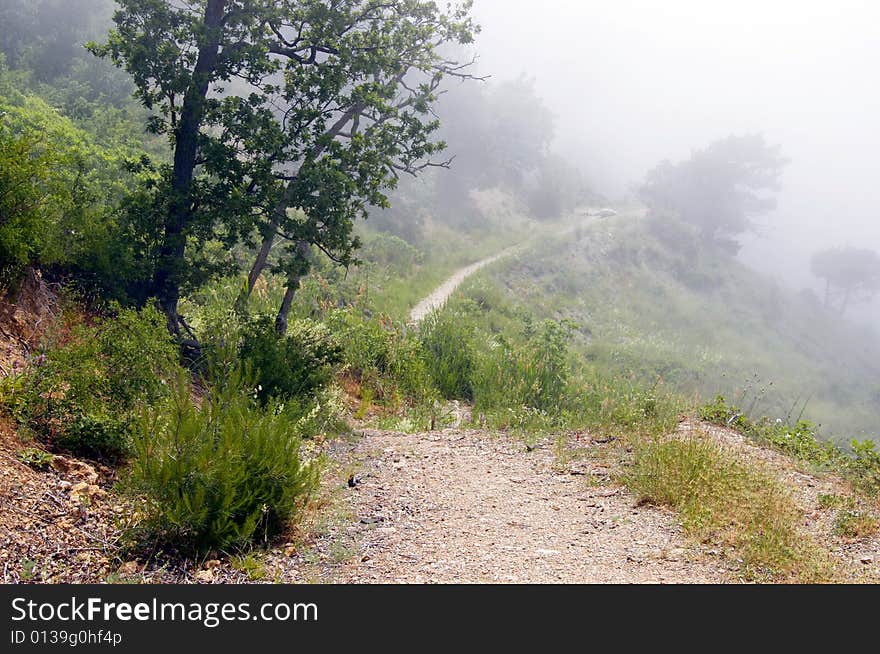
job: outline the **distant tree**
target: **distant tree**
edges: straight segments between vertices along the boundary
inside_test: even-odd
[[[673,213],[685,222],[697,226],[704,242],[727,246],[735,250],[740,246],[734,238],[753,227],[752,218],[775,208],[775,199],[767,193],[779,190],[779,179],[787,160],[781,156],[779,146],[768,146],[761,134],[732,136],[714,143],[702,150],[695,151],[689,160],[676,164],[664,161],[648,173],[639,193],[641,198],[656,215]]]
[[[443,96],[438,104],[437,111],[442,120],[440,135],[454,161],[449,170],[438,171],[433,175],[435,212],[442,220],[465,223],[472,218],[470,190],[500,187],[528,203],[530,190],[524,182],[539,169],[546,157],[554,134],[553,117],[535,90],[534,81],[522,76],[511,80],[479,86],[474,85]]]
[[[88,55],[83,43],[97,35],[98,26],[108,20],[111,13],[112,0],[0,0],[0,52],[5,53],[8,63],[13,67],[30,69],[40,81],[49,82],[69,72],[74,65]]]
[[[580,202],[590,196],[590,191],[579,170],[562,157],[552,154],[539,163],[536,173],[531,181],[527,202],[530,215],[538,219],[546,219],[559,217],[572,209]]]
[[[824,305],[830,308],[837,300],[837,309],[842,316],[852,301],[868,301],[880,291],[880,255],[873,250],[849,247],[827,249],[816,252],[811,258],[810,267],[813,274],[825,281]]]

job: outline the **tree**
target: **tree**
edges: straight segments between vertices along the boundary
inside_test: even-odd
[[[166,317],[169,329],[186,346],[197,347],[196,339],[183,339],[181,329],[189,331],[177,310],[182,286],[201,272],[189,253],[214,237],[229,245],[249,240],[258,227],[263,247],[251,275],[251,284],[265,267],[265,256],[279,234],[292,241],[282,265],[292,287],[308,265],[306,251],[312,243],[345,264],[357,242],[351,237],[351,221],[365,199],[382,203],[381,189],[389,183],[386,174],[397,167],[413,173],[419,159],[439,149],[425,137],[435,126],[420,119],[430,111],[435,76],[457,72],[457,66],[440,58],[434,49],[448,40],[469,43],[475,29],[467,16],[471,2],[442,14],[434,2],[421,0],[120,0],[108,43],[91,49],[131,72],[142,104],[155,112],[149,128],[170,137],[174,163],[164,169],[164,183],[155,189],[153,215],[160,217],[151,290]],[[410,87],[412,69],[433,74],[427,81]],[[392,93],[401,87],[410,91],[410,100],[397,102]]]
[[[768,146],[760,133],[742,136],[730,136],[693,153],[689,160],[676,164],[665,160],[647,174],[645,182],[639,190],[639,195],[655,214],[672,213],[685,222],[698,226],[704,243],[729,246],[738,249],[735,237],[753,228],[752,218],[775,208],[775,200],[766,193],[779,190],[779,178],[787,161],[780,154],[780,146]]]
[[[100,142],[38,97],[17,91],[0,65],[0,284],[14,282],[25,266],[37,265],[53,276],[75,275],[78,281],[90,285],[118,284],[128,257],[116,247],[122,245],[113,209],[132,188],[132,176],[120,174],[120,162],[137,159],[140,153],[136,147],[108,136]],[[111,260],[115,268],[112,279],[110,273]]]
[[[812,273],[826,282],[824,297],[824,306],[830,308],[838,297],[838,312],[843,315],[852,300],[870,300],[880,289],[880,255],[873,250],[849,247],[827,249],[817,252],[811,257],[810,266]]]
[[[443,121],[440,133],[455,161],[451,170],[438,172],[434,180],[435,195],[434,199],[435,211],[443,218],[463,223],[472,217],[470,190],[500,187],[526,202],[530,200],[526,182],[529,175],[540,168],[545,160],[554,134],[553,117],[536,92],[533,80],[521,76],[514,79],[467,89],[444,96],[438,104],[437,110]]]

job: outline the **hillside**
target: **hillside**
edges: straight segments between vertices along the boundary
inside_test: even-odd
[[[575,348],[596,367],[628,374],[648,385],[660,381],[688,395],[698,394],[705,401],[720,393],[755,417],[766,415],[792,421],[802,417],[819,423],[821,434],[838,442],[878,436],[876,418],[880,405],[880,338],[848,325],[808,293],[795,293],[752,271],[724,253],[698,247],[695,235],[682,226],[655,224],[646,219],[631,216],[579,228],[573,238],[550,239],[529,252],[494,266],[491,273],[471,282],[463,294],[478,300],[494,292],[538,317],[572,320],[576,325]]]

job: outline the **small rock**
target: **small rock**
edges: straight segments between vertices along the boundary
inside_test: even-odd
[[[677,547],[672,549],[663,550],[662,554],[662,558],[669,561],[680,561],[686,557],[686,550]]]
[[[197,572],[195,576],[196,580],[201,582],[208,583],[212,583],[214,580],[214,572],[210,569],[205,570],[201,570]]]
[[[366,517],[361,519],[360,522],[367,525],[371,524],[375,524],[379,523],[384,522],[385,518],[381,516],[372,516]]]
[[[539,556],[552,556],[560,554],[560,552],[556,550],[548,549],[537,549],[535,553]]]
[[[106,495],[106,491],[105,491],[96,485],[85,482],[80,482],[73,485],[70,490],[72,497],[84,503],[90,503],[92,499],[102,497]]]
[[[869,564],[873,562],[873,557],[869,556],[863,556],[859,561],[863,564]]]

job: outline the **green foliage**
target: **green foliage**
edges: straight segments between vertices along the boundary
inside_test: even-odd
[[[373,397],[393,408],[402,402],[417,403],[432,399],[436,393],[419,339],[414,332],[386,317],[370,319],[355,307],[342,310],[333,310],[327,317],[327,324],[343,345],[344,371],[351,376],[363,387],[369,388]]]
[[[474,345],[474,327],[468,314],[462,311],[451,310],[431,312],[420,324],[420,336],[430,374],[441,394],[448,399],[473,400],[473,380],[476,364],[476,353]]]
[[[274,267],[294,283],[309,269],[301,246],[315,245],[342,264],[351,263],[359,242],[352,232],[355,218],[367,216],[366,205],[387,206],[386,190],[395,186],[399,169],[416,175],[422,163],[444,146],[430,137],[439,125],[430,112],[442,79],[460,68],[440,54],[442,44],[470,44],[477,29],[469,18],[470,2],[441,9],[436,3],[422,0],[389,3],[250,0],[210,0],[193,6],[164,1],[118,0],[113,29],[104,44],[89,44],[89,50],[131,73],[141,104],[152,112],[147,126],[153,133],[170,135],[175,165],[161,168],[161,181],[145,191],[137,204],[151,219],[143,222],[146,257],[154,263],[151,293],[159,299],[173,332],[179,330],[177,304],[182,288],[195,286],[228,271],[199,259],[206,244],[220,241],[226,249],[282,234],[288,241]],[[421,80],[411,86],[402,81],[407,76]],[[297,33],[294,43],[285,39]]]
[[[325,324],[309,320],[299,320],[292,322],[285,336],[279,336],[274,327],[274,320],[269,316],[260,316],[251,320],[244,330],[240,351],[240,361],[254,372],[260,401],[265,404],[271,398],[284,400],[311,395],[328,383],[334,366],[342,361],[342,348]]]
[[[120,224],[114,210],[134,187],[137,177],[126,172],[131,162],[141,160],[143,152],[126,137],[108,138],[106,134],[98,137],[80,128],[39,97],[22,93],[15,89],[14,79],[0,67],[0,263],[0,284],[11,282],[25,265],[40,265],[45,271],[74,276],[79,283],[90,288],[101,288],[106,294],[123,300],[135,274],[132,244],[124,225]]]
[[[47,184],[47,172],[52,156],[49,152],[38,152],[36,136],[13,136],[4,126],[0,124],[0,288],[9,285],[17,279],[24,267],[36,260],[45,232],[46,226],[43,213],[45,209],[46,191],[40,189]]]
[[[302,437],[295,416],[272,399],[261,407],[250,394],[251,382],[245,382],[240,373],[233,373],[225,384],[213,387],[197,407],[191,399],[192,388],[183,374],[177,381],[170,397],[163,403],[144,412],[133,442],[135,454],[126,486],[143,502],[144,519],[138,527],[137,538],[143,543],[156,543],[189,552],[203,552],[246,548],[251,543],[268,541],[281,532],[316,486],[320,465],[303,454]]]
[[[475,405],[478,409],[528,407],[540,410],[559,409],[565,402],[569,388],[570,370],[568,345],[571,339],[572,325],[545,319],[536,329],[527,324],[524,334],[517,340],[507,338],[502,335],[497,336],[479,356],[473,383]]]
[[[17,457],[19,461],[37,470],[45,470],[49,468],[54,458],[52,454],[37,448],[25,448],[18,453]]]
[[[166,392],[166,379],[176,368],[176,350],[169,338],[162,319],[154,309],[146,308],[140,312],[122,309],[113,316],[97,320],[94,325],[78,325],[56,345],[52,345],[30,362],[19,392],[13,396],[15,413],[22,424],[57,448],[90,455],[119,456],[129,451],[134,414],[140,407],[160,400]]]
[[[851,442],[851,453],[846,452],[830,442],[819,440],[816,427],[810,421],[798,420],[793,426],[779,420],[772,421],[766,418],[754,421],[745,416],[740,410],[728,404],[722,396],[718,396],[713,402],[700,408],[699,417],[713,423],[733,428],[760,442],[768,444],[802,462],[839,472],[851,480],[859,490],[870,495],[880,494],[880,454],[876,451],[874,441],[868,440]]]
[[[858,488],[871,495],[880,494],[880,452],[877,451],[875,442],[870,440],[859,441],[854,439],[851,443],[854,458],[847,463],[850,474],[854,477],[854,482]]]
[[[877,516],[871,513],[849,508],[844,508],[839,511],[835,519],[834,526],[834,530],[837,535],[847,538],[857,539],[867,537],[873,535],[877,532],[880,525]]]

